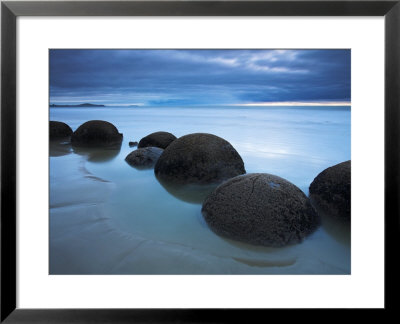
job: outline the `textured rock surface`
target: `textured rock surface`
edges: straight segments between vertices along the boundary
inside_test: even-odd
[[[176,138],[173,134],[167,132],[159,131],[161,132],[156,132],[146,136],[139,141],[138,148],[149,147],[158,147],[164,149],[170,145]]]
[[[161,149],[157,147],[146,147],[144,148],[140,148],[134,151],[127,155],[125,159],[126,162],[130,165],[137,168],[150,168],[154,167],[155,164],[163,152],[163,149]]]
[[[347,161],[328,168],[323,171],[314,179],[309,188],[310,198],[317,210],[321,209],[325,213],[331,216],[346,220],[351,220],[351,161]]]
[[[311,205],[308,199],[300,189],[285,179],[270,174],[255,173],[235,177],[218,186],[216,190],[208,196],[203,204],[202,213],[209,227],[216,233],[224,237],[256,245],[279,247],[300,242],[317,228],[320,223],[319,217]]]
[[[65,123],[58,121],[50,121],[49,124],[49,136],[50,140],[60,139],[65,138],[71,136],[73,132],[71,128]]]
[[[93,120],[84,123],[72,134],[71,138],[71,142],[73,145],[88,146],[94,146],[115,145],[122,142],[123,135],[118,132],[116,127],[112,124],[106,121],[97,120]]]
[[[155,166],[155,173],[157,177],[165,181],[169,181],[184,184],[194,183],[201,184],[206,184],[220,182],[238,175],[245,173],[244,164],[242,159],[238,153],[229,142],[215,135],[202,133],[195,133],[178,138],[167,147]]]
[[[138,145],[138,142],[134,141],[131,141],[127,144],[129,144],[129,147],[133,147]]]

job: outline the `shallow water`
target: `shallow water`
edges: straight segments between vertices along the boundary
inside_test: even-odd
[[[128,141],[138,141],[143,137],[155,131],[168,131],[179,137],[189,133],[202,132],[215,134],[229,141],[242,157],[247,173],[264,172],[280,176],[295,184],[308,195],[308,186],[319,172],[332,165],[350,159],[350,109],[338,107],[229,107],[185,108],[50,108],[50,119],[66,122],[74,130],[83,122],[94,119],[106,120],[114,124],[125,137],[119,150],[100,152],[75,151],[66,146],[50,147],[50,273],[57,273],[267,273],[313,273],[341,274],[350,273],[350,249],[349,228],[324,219],[322,227],[300,244],[283,248],[256,247],[224,239],[213,233],[207,226],[201,214],[201,200],[209,188],[199,192],[196,187],[185,190],[162,186],[154,176],[153,170],[138,170],[128,165],[123,159],[136,148],[129,148]],[[60,194],[71,206],[77,207],[76,196],[92,195],[104,184],[113,185],[106,198],[102,199],[101,209],[114,236],[107,242],[107,250],[110,255],[119,255],[125,235],[172,246],[175,254],[179,254],[178,263],[165,262],[151,244],[131,251],[113,267],[96,266],[96,260],[86,261],[90,252],[100,248],[98,234],[88,228],[83,238],[74,225],[66,239],[62,240],[51,233],[57,233],[67,220],[68,211],[53,208],[51,203],[58,202]],[[60,264],[61,254],[67,254],[74,262]],[[198,255],[202,265],[197,268],[192,255]],[[80,241],[85,241],[85,250],[75,249]],[[74,247],[73,258],[67,244]],[[87,184],[82,181],[82,177],[91,182]],[[68,185],[62,185],[68,176]],[[85,188],[90,185],[92,189],[88,192]]]

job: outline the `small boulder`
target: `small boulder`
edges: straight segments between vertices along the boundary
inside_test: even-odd
[[[129,147],[133,147],[138,145],[138,142],[134,141],[131,141],[127,144],[129,144]]]
[[[49,136],[50,140],[54,140],[66,138],[72,135],[73,132],[71,128],[65,123],[58,121],[50,121],[49,124]]]
[[[144,148],[139,148],[126,156],[125,160],[129,165],[141,169],[146,169],[154,167],[154,166],[159,158],[163,152],[163,149],[161,149],[157,147],[146,147]]]
[[[105,146],[116,145],[121,144],[123,135],[119,133],[116,127],[112,124],[106,121],[97,120],[93,120],[84,123],[72,134],[71,138],[71,142],[73,145],[90,147]]]
[[[204,184],[217,183],[236,176],[245,173],[244,162],[238,153],[229,142],[215,135],[202,133],[196,133],[183,136],[175,140],[166,148],[155,166],[155,173],[158,178],[165,181],[183,184]]]
[[[164,149],[170,145],[176,138],[174,135],[168,132],[160,131],[161,132],[156,132],[149,135],[148,135],[140,140],[138,144],[138,148],[149,147],[158,147]]]
[[[273,247],[280,247],[301,242],[307,236],[313,232],[320,224],[319,218],[306,196],[298,187],[284,179],[270,174],[254,173],[235,177],[221,184],[205,200],[202,207],[202,213],[209,227],[217,234],[227,238],[251,244]]]
[[[309,188],[310,198],[316,209],[321,211],[325,214],[343,220],[351,220],[351,160],[343,162],[328,168],[323,171],[314,179]]]

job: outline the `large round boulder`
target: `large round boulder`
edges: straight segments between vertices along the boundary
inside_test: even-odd
[[[123,135],[119,133],[116,127],[112,124],[106,121],[97,120],[94,120],[83,123],[72,135],[71,138],[71,142],[73,145],[82,146],[93,147],[100,146],[119,145],[122,141]]]
[[[203,184],[216,183],[245,173],[244,162],[238,153],[229,142],[215,135],[202,133],[196,133],[183,136],[172,142],[164,151],[155,166],[155,174],[160,180],[182,184]]]
[[[128,154],[125,160],[128,164],[136,168],[141,169],[146,169],[154,167],[155,164],[163,152],[163,149],[156,147],[146,147],[144,148],[140,148]]]
[[[343,162],[328,168],[323,171],[314,179],[309,188],[310,198],[317,210],[321,210],[323,213],[338,219],[346,220],[350,220],[351,216],[351,160]]]
[[[304,238],[315,230],[320,223],[319,218],[305,194],[295,185],[284,179],[270,174],[254,173],[235,177],[221,184],[205,200],[202,207],[202,213],[209,227],[217,234],[227,238],[251,244],[274,247],[280,247],[301,242]]]
[[[158,147],[164,149],[172,143],[176,138],[174,135],[168,132],[160,131],[161,132],[156,132],[148,135],[140,140],[138,144],[138,148],[149,147]]]
[[[65,123],[58,121],[50,121],[49,124],[49,136],[50,140],[54,140],[66,138],[72,135],[73,132],[71,128]]]

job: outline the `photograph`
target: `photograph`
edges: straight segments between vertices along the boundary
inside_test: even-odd
[[[48,52],[49,76],[49,255],[48,272],[53,275],[351,275],[351,49],[252,48],[230,49],[120,49],[50,48]]]

